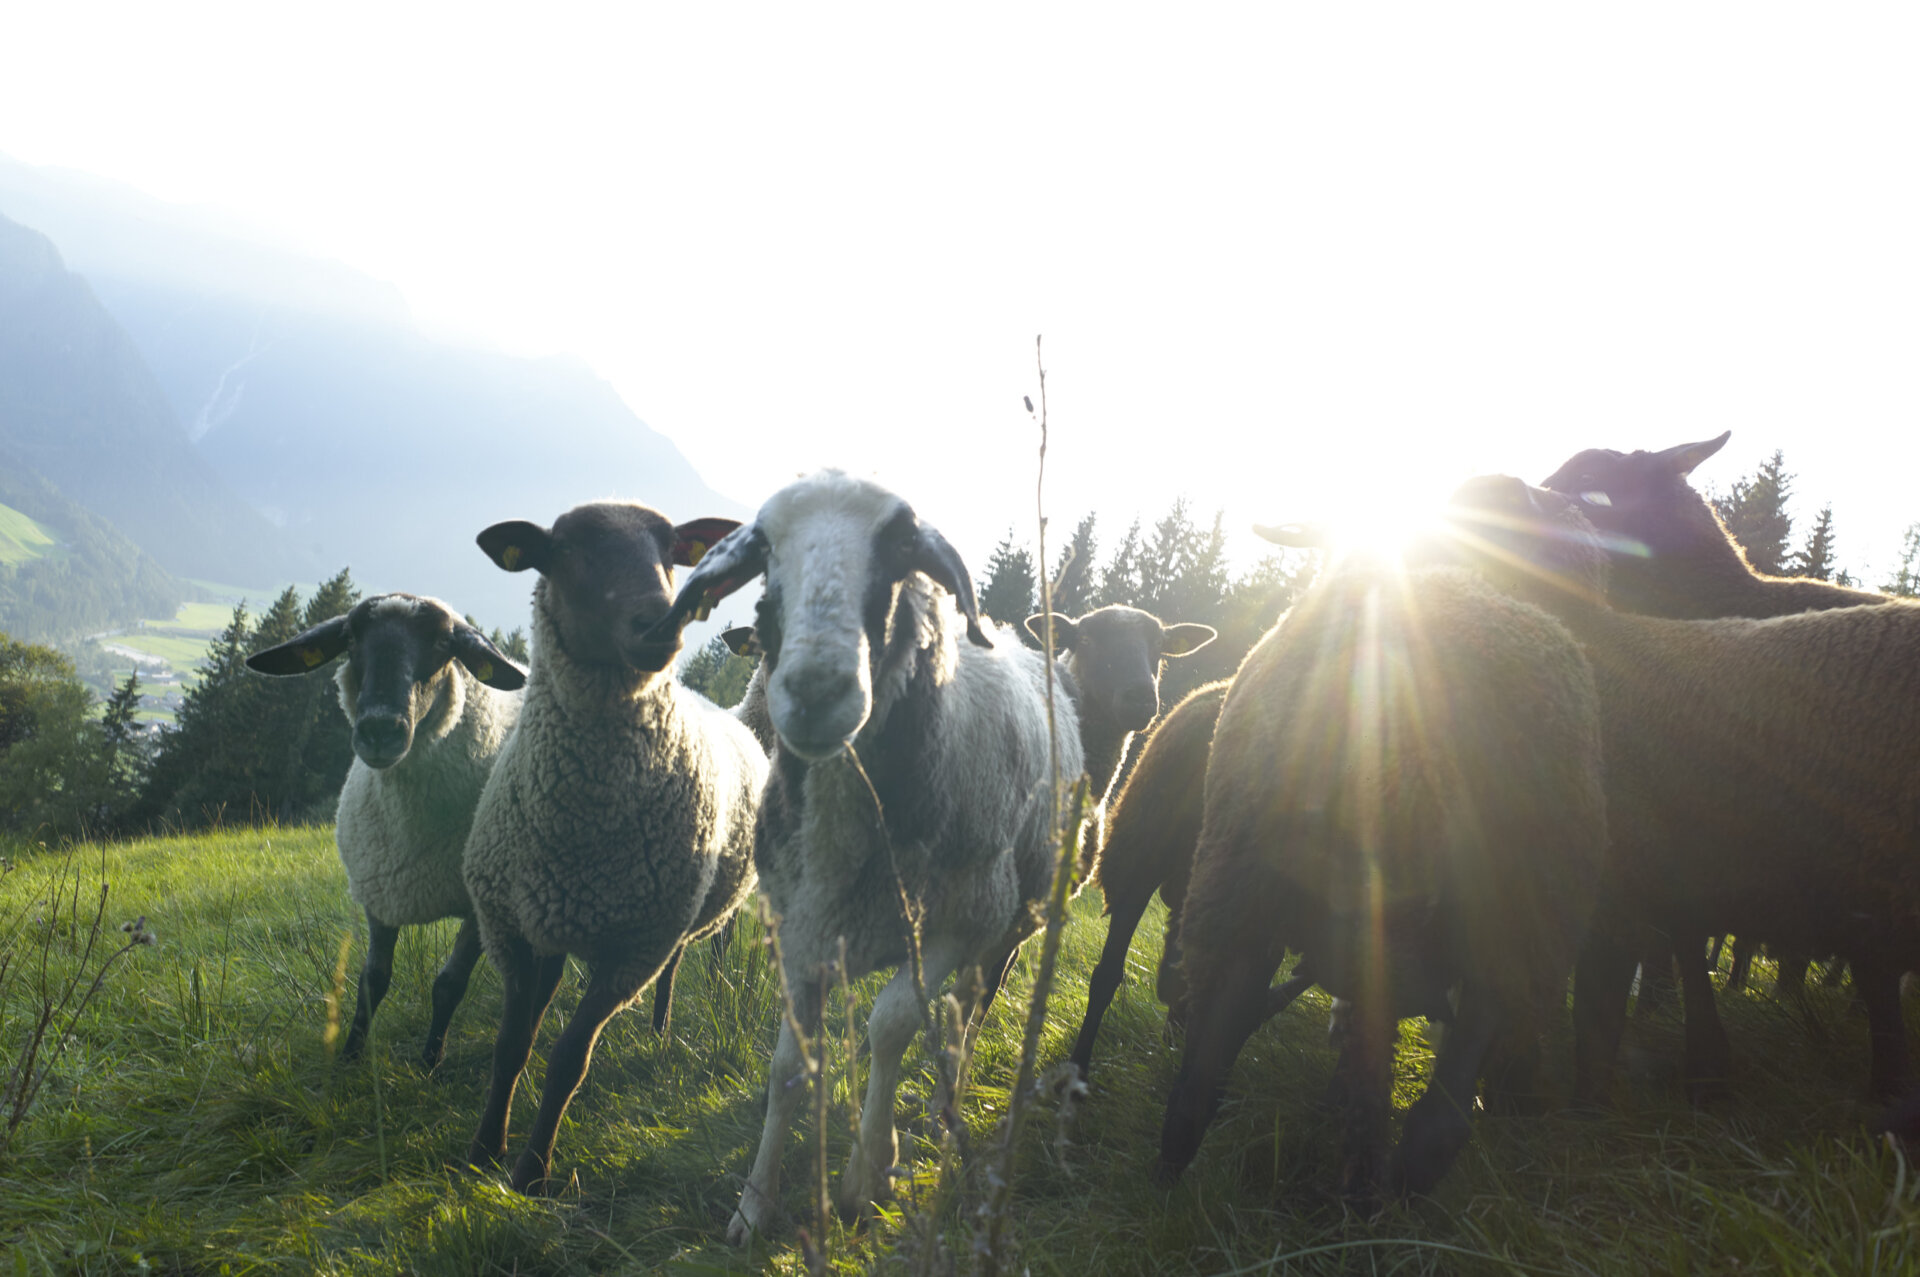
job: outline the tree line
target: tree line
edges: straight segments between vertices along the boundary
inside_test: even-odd
[[[0,636],[0,833],[47,839],[205,826],[217,822],[328,820],[353,756],[331,666],[302,678],[264,679],[245,669],[244,658],[350,609],[361,594],[344,569],[305,598],[289,587],[256,619],[242,603],[211,645],[200,680],[186,695],[175,724],[152,737],[138,729],[139,680],[131,674],[104,704],[78,679],[72,659],[53,649]],[[1110,603],[1141,607],[1167,620],[1213,625],[1220,639],[1192,657],[1169,665],[1162,687],[1167,706],[1201,683],[1229,676],[1260,635],[1273,624],[1309,579],[1313,557],[1295,552],[1273,552],[1237,575],[1226,560],[1221,513],[1201,522],[1183,498],[1150,525],[1134,519],[1103,554],[1098,516],[1084,515],[1048,566],[1054,610],[1073,616]],[[1854,583],[1838,566],[1833,509],[1825,505],[1796,543],[1790,504],[1793,477],[1779,452],[1709,500],[1758,571]],[[986,561],[977,589],[983,613],[1015,628],[1039,608],[1039,565],[1029,544],[1009,531]],[[734,655],[718,637],[693,652],[680,669],[682,680],[724,706],[738,702],[758,661],[754,655]],[[1920,523],[1908,528],[1893,569],[1878,588],[1894,596],[1920,596]],[[525,635],[492,631],[491,641],[519,661],[529,659]]]

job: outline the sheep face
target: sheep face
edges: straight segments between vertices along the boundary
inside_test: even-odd
[[[921,522],[906,501],[877,484],[832,470],[799,480],[768,500],[752,523],[725,539],[689,578],[663,628],[670,629],[764,572],[767,582],[756,612],[756,638],[764,653],[769,712],[780,739],[799,758],[813,762],[839,753],[864,725],[873,705],[873,670],[894,641],[895,608],[903,584],[920,572],[953,594],[967,621],[968,638],[980,646],[992,646],[980,626],[971,582],[964,563],[937,530]]]
[[[656,511],[636,503],[600,502],[582,505],[562,515],[550,529],[523,520],[496,524],[479,534],[478,544],[505,571],[537,570],[542,578],[536,589],[536,605],[546,610],[566,658],[578,664],[656,674],[668,667],[681,648],[680,628],[656,628],[672,607],[673,565],[694,563],[708,546],[738,525],[732,520],[708,519],[676,527]]]
[[[349,658],[338,674],[342,708],[353,727],[353,749],[362,762],[376,770],[391,767],[407,755],[420,728],[436,739],[450,730],[462,713],[462,689],[449,672],[449,661],[457,659],[479,680],[502,691],[523,687],[526,676],[476,630],[438,600],[395,592],[364,599],[343,616],[331,619],[282,644],[249,657],[247,664],[256,671],[276,676],[308,673],[345,652]]]
[[[1211,627],[1191,622],[1167,626],[1151,613],[1123,605],[1111,605],[1086,614],[1076,620],[1053,613],[1055,650],[1065,654],[1090,712],[1123,731],[1143,731],[1159,713],[1159,681],[1164,659],[1183,657],[1201,649],[1217,636]],[[1037,614],[1026,619],[1027,631],[1043,643],[1047,614]]]
[[[1596,529],[1612,538],[1609,548],[1616,554],[1661,555],[1683,552],[1705,535],[1717,541],[1725,535],[1712,525],[1711,514],[1685,478],[1726,443],[1731,432],[1724,432],[1711,440],[1678,445],[1658,452],[1636,451],[1628,454],[1606,449],[1589,449],[1575,455],[1543,482],[1543,487],[1575,499]]]

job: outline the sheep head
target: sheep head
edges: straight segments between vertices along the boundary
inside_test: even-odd
[[[1055,650],[1066,655],[1088,709],[1124,731],[1139,731],[1149,725],[1159,712],[1159,680],[1164,658],[1180,658],[1200,650],[1218,636],[1212,627],[1195,623],[1166,625],[1151,613],[1124,605],[1113,605],[1090,612],[1076,619],[1052,613]],[[1039,613],[1025,619],[1026,630],[1043,643],[1048,613]]]
[[[478,680],[500,690],[516,690],[526,683],[524,672],[440,600],[403,593],[388,593],[364,599],[345,614],[322,623],[281,644],[248,657],[248,668],[274,677],[306,674],[345,653],[349,659],[338,675],[342,707],[353,728],[353,751],[367,766],[382,770],[404,759],[422,722],[441,735],[450,729],[463,710],[458,683],[445,675],[450,661],[457,660]]]
[[[753,521],[717,544],[683,586],[663,625],[681,624],[760,575],[767,577],[754,628],[766,664],[769,711],[781,740],[797,756],[812,761],[838,754],[864,725],[872,706],[873,669],[891,644],[900,591],[919,575],[950,592],[965,621],[968,639],[983,648],[993,646],[981,626],[970,575],[956,551],[936,529],[921,522],[906,502],[880,484],[827,470],[800,480],[770,497]]]
[[[1586,449],[1571,458],[1543,482],[1542,487],[1575,499],[1594,526],[1610,538],[1609,547],[1616,556],[1644,557],[1687,552],[1706,536],[1717,542],[1726,536],[1715,524],[1710,508],[1686,481],[1694,469],[1725,446],[1730,430],[1708,440],[1682,444],[1659,451],[1623,453],[1606,449]]]
[[[523,520],[500,522],[478,534],[477,544],[506,571],[536,570],[541,578],[535,589],[536,609],[544,611],[567,658],[577,664],[655,674],[667,668],[681,648],[681,626],[662,626],[673,607],[673,568],[692,565],[739,524],[731,519],[704,519],[676,526],[655,510],[633,502],[595,502],[576,507],[558,518],[551,529]]]
[[[1606,540],[1587,518],[1579,501],[1508,476],[1496,475],[1471,478],[1450,497],[1443,529],[1421,546],[1421,561],[1472,566],[1506,591],[1551,607],[1568,596],[1586,603],[1604,604],[1609,574]]]

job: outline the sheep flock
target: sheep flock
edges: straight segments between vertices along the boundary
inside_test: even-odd
[[[1160,712],[1164,666],[1215,641],[1210,627],[1121,606],[1070,615],[985,616],[961,553],[901,495],[867,478],[825,469],[771,493],[749,520],[672,518],[637,502],[591,501],[544,523],[514,519],[478,532],[480,550],[533,582],[533,658],[524,672],[443,601],[387,593],[248,660],[261,675],[307,676],[332,661],[356,756],[338,803],[337,846],[369,936],[344,1058],[359,1056],[390,981],[398,929],[454,916],[462,926],[432,992],[424,1066],[439,1064],[450,1020],[483,953],[503,979],[496,1047],[464,1162],[528,1194],[553,1191],[561,1124],[608,1021],[653,990],[653,1029],[670,1032],[674,974],[685,952],[763,900],[777,962],[785,1014],[767,1052],[765,1121],[724,1234],[736,1245],[789,1233],[809,1208],[781,1185],[833,987],[882,973],[864,1028],[871,1066],[837,1205],[851,1219],[885,1206],[900,1175],[896,1113],[907,1054],[932,1026],[925,1049],[964,1062],[1023,944],[1044,926],[1049,899],[1097,886],[1109,921],[1068,1065],[1088,1090],[1081,1120],[1097,1120],[1103,1092],[1093,1047],[1153,894],[1169,909],[1156,987],[1179,1065],[1166,1096],[1156,1173],[1170,1184],[1199,1156],[1244,1044],[1313,985],[1332,995],[1337,1060],[1325,1089],[1342,1141],[1325,1179],[1359,1210],[1433,1190],[1471,1137],[1473,1112],[1607,1106],[1636,971],[1676,964],[1684,1000],[1686,1095],[1712,1103],[1737,1075],[1736,1051],[1717,1015],[1706,950],[1714,937],[1847,962],[1868,1023],[1861,1090],[1913,1129],[1901,977],[1920,968],[1920,701],[1920,603],[1756,572],[1687,477],[1727,436],[1653,452],[1579,451],[1539,488],[1506,476],[1464,477],[1440,522],[1398,553],[1348,551],[1311,527],[1261,533],[1321,553],[1316,576],[1232,674]],[[742,703],[728,713],[678,681],[688,623],[756,584],[753,625],[726,638],[761,659]],[[570,957],[584,970],[584,992],[548,1053],[536,1117],[508,1167],[512,1098]],[[1425,1090],[1397,1120],[1390,1081],[1399,1021],[1411,1016],[1445,1026]],[[959,1130],[960,1076],[946,1067],[928,1115]]]

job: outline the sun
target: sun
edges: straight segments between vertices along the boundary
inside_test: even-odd
[[[1325,494],[1314,503],[1317,512],[1301,521],[1284,525],[1284,544],[1299,546],[1314,545],[1338,556],[1402,557],[1411,546],[1440,532],[1444,522],[1445,496],[1411,475],[1404,482],[1390,485],[1373,484]]]

